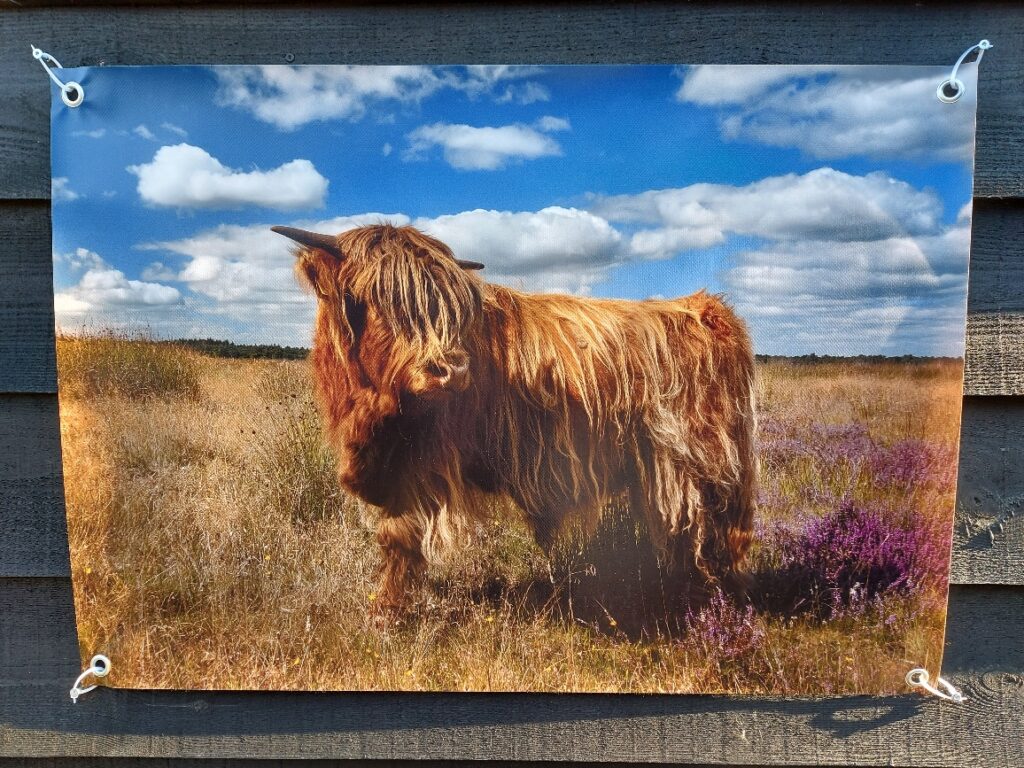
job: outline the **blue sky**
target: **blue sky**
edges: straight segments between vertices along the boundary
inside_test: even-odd
[[[485,262],[485,278],[521,288],[629,298],[682,295],[703,287],[724,292],[751,325],[758,352],[773,354],[962,354],[974,131],[974,66],[962,71],[971,94],[952,106],[938,102],[933,91],[946,70],[938,67],[276,67],[87,68],[62,72],[85,85],[86,101],[75,110],[54,99],[53,134],[55,303],[61,328],[144,327],[162,337],[194,336],[308,345],[314,303],[293,283],[289,242],[267,230],[271,224],[296,224],[331,232],[385,218],[421,227],[449,243],[461,257]]]

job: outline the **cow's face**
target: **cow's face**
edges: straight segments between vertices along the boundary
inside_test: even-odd
[[[318,298],[318,325],[315,344],[331,346],[317,351],[317,358],[339,368],[355,386],[394,396],[394,401],[426,405],[467,389],[471,381],[472,363],[467,339],[479,321],[481,298],[480,282],[469,272],[483,265],[454,259],[446,245],[411,228],[381,225],[353,230],[334,238],[280,228],[276,229],[304,246],[297,253],[296,273]]]

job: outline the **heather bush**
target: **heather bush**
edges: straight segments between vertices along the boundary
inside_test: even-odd
[[[767,419],[759,428],[759,452],[763,465],[777,471],[791,468],[798,462],[806,462],[820,473],[834,473],[840,468],[846,468],[851,479],[859,475],[870,487],[908,489],[930,484],[943,489],[950,488],[955,481],[957,465],[955,447],[914,439],[903,439],[887,444],[872,437],[865,425],[860,423],[793,425]],[[812,486],[801,489],[806,492],[820,494],[829,490]]]
[[[759,441],[762,460],[771,465],[783,465],[802,458],[811,458],[824,464],[832,465],[842,462],[859,466],[879,449],[864,424],[850,423],[837,425],[820,423],[804,424],[786,424],[767,419],[759,428]]]
[[[778,583],[785,586],[790,603],[803,603],[827,618],[845,610],[865,609],[881,597],[894,594],[912,594],[941,583],[945,575],[948,553],[933,531],[923,527],[905,529],[895,526],[882,512],[846,500],[833,513],[814,520],[799,534],[781,542],[782,546]]]
[[[889,448],[878,451],[869,458],[869,465],[875,484],[879,486],[893,486],[909,489],[932,482],[942,488],[952,488],[956,480],[957,464],[955,448],[947,446],[931,444],[921,440],[911,439],[898,441]]]
[[[699,611],[689,611],[685,617],[686,643],[705,653],[722,661],[729,662],[747,658],[761,648],[767,636],[765,627],[752,605],[739,607],[718,590]]]

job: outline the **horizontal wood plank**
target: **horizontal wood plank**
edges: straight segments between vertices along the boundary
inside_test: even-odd
[[[952,583],[1024,584],[1024,442],[1018,438],[1024,431],[1024,398],[966,398],[964,405],[958,498],[951,576]],[[59,447],[59,427],[56,397],[49,395],[0,395],[0,445],[10,448],[0,455],[0,529],[5,531],[5,546],[0,548],[0,576],[65,576],[70,574]]]
[[[0,575],[35,576],[61,576],[70,574],[68,543],[64,502],[57,401],[54,396],[2,395],[0,401],[0,528],[4,533],[4,544],[0,549]]]
[[[968,44],[989,36],[997,46],[984,60],[980,87],[975,196],[1016,197],[1024,194],[1024,81],[1024,9],[1010,5],[963,4],[940,7],[909,3],[823,5],[809,2],[784,4],[609,2],[589,4],[336,5],[148,7],[4,7],[0,35],[0,71],[4,71],[4,108],[0,113],[0,198],[41,199],[49,197],[48,128],[50,84],[26,50],[30,41],[55,55],[67,65],[225,63],[283,63],[287,54],[296,63],[450,63],[495,62],[528,63],[884,63],[951,64]]]
[[[965,395],[1024,395],[1024,203],[1020,201],[980,201],[975,202],[975,215],[972,228],[965,381]]]
[[[0,202],[0,274],[3,278],[0,294],[0,326],[5,330],[0,336],[0,391],[21,392],[55,391],[56,369],[54,337],[53,274],[49,206],[43,202],[35,204]]]
[[[979,583],[1024,584],[1024,440],[1024,402],[1016,398],[992,398],[972,397],[964,400],[956,513],[950,581],[958,584]]]
[[[559,762],[536,760],[527,761],[497,760],[396,760],[308,759],[268,760],[256,757],[235,759],[171,758],[109,757],[52,757],[46,758],[34,757],[6,758],[0,757],[0,768],[423,768],[425,764],[432,768],[551,768]],[[615,761],[599,763],[604,768],[634,768],[648,763]],[[572,761],[574,766],[594,765],[594,760]],[[711,764],[687,763],[688,768],[710,768]],[[748,766],[733,766],[733,768],[751,768]]]
[[[1024,395],[1024,313],[1005,312],[1001,313],[973,313],[968,315],[964,389],[966,395]]]
[[[968,347],[966,360],[965,395],[1024,395],[1024,271],[1024,201],[979,201],[975,204],[969,295]],[[0,232],[10,233],[0,241],[0,274],[11,277],[0,291],[0,326],[6,330],[0,337],[0,392],[57,392],[55,352],[49,208],[45,202],[0,202]]]
[[[951,598],[944,674],[969,697],[959,706],[909,693],[905,696],[796,699],[708,696],[511,695],[474,694],[296,694],[292,693],[95,691],[72,707],[66,692],[79,669],[69,582],[64,579],[0,579],[0,654],[6,673],[0,681],[0,752],[8,756],[103,756],[234,759],[258,755],[267,759],[320,758],[482,760],[588,760],[592,761],[887,765],[1024,765],[1020,744],[1024,734],[1023,646],[1019,641],[1019,617],[1024,609],[1024,589],[1012,587],[953,587]]]
[[[36,757],[0,758],[0,768],[423,768],[426,761],[419,759],[386,761],[369,759],[362,760],[330,758],[292,759],[264,759],[256,757],[230,759],[177,758],[109,757]],[[432,768],[552,768],[553,762],[538,760],[527,761],[497,760],[432,760],[425,764]],[[615,761],[601,763],[602,768],[632,768],[648,763]],[[710,768],[710,764],[687,763],[688,768]],[[586,760],[573,763],[580,766],[592,765],[593,761]],[[732,768],[749,768],[749,766],[735,766]]]

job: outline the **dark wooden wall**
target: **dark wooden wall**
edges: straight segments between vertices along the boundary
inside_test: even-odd
[[[279,765],[302,759],[663,761],[711,764],[1024,765],[1024,267],[1024,6],[962,1],[955,5],[815,3],[651,4],[644,3],[455,5],[140,4],[0,0],[0,542],[0,757],[17,766],[124,765],[242,766],[257,758]],[[960,706],[912,695],[885,698],[783,699],[579,695],[283,694],[98,691],[72,707],[66,692],[79,670],[63,509],[54,359],[50,249],[48,131],[50,84],[28,50],[32,42],[68,64],[280,63],[291,53],[296,63],[567,63],[622,62],[761,63],[951,63],[966,46],[986,36],[996,43],[981,67],[974,231],[970,285],[968,369],[945,674],[969,696]]]

